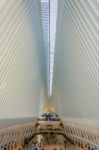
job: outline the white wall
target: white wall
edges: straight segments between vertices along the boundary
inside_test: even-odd
[[[61,1],[59,0],[57,28],[56,40],[55,59],[54,69],[53,86],[52,98],[54,105],[59,114],[65,117],[91,118],[99,119],[99,50],[98,52],[99,48],[98,41],[99,43],[98,21],[98,4],[97,0],[83,0],[85,1],[79,0],[63,0]]]
[[[46,78],[44,62],[44,54],[43,45],[41,17],[40,2],[39,0],[0,0],[0,55],[0,118],[11,118],[30,117],[34,116],[38,114],[40,109],[42,111],[43,108],[47,98],[46,87]]]

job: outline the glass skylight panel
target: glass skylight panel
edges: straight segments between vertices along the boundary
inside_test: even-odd
[[[52,90],[52,86],[53,74],[54,60],[55,45],[56,32],[56,28],[57,16],[57,0],[50,0],[50,95],[51,97]]]
[[[44,47],[45,53],[46,59],[45,57],[46,61],[45,59],[46,63],[46,67],[47,79],[48,93],[49,95],[49,0],[41,0],[41,7],[42,19],[43,29],[44,43]]]
[[[53,71],[54,58],[55,44],[55,42],[56,28],[57,12],[57,0],[41,0],[41,4],[42,18],[43,27],[44,41],[44,46],[46,58],[46,63],[47,73],[48,89],[48,94],[49,98],[51,96],[52,88]]]

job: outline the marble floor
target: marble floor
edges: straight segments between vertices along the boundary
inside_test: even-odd
[[[46,145],[42,146],[39,150],[55,150],[53,149],[57,150],[61,150],[59,149],[62,148],[62,150],[78,150],[76,149],[75,149],[73,145],[69,144],[66,146],[66,148],[63,146],[60,147],[60,145]],[[35,150],[35,148],[30,149],[33,150]]]

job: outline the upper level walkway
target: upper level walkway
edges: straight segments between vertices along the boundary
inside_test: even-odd
[[[4,120],[0,121],[0,150],[30,150],[30,148],[29,146],[33,143],[31,143],[33,138],[33,141],[37,135],[42,135],[44,136],[49,134],[53,135],[53,134],[57,135],[61,135],[66,138],[65,139],[71,143],[71,145],[68,145],[68,149],[65,150],[72,149],[75,147],[75,149],[80,150],[99,150],[99,134],[98,130],[90,127],[90,128],[83,126],[82,127],[80,122],[80,124],[64,120],[60,120],[62,121],[57,124],[53,121],[50,123],[50,121],[46,121],[46,123],[43,122],[42,124],[39,122],[38,122],[37,118],[32,118],[28,119],[24,118],[25,119],[12,119]],[[55,145],[58,144],[57,141]],[[51,125],[50,127],[49,122]],[[30,147],[33,148],[33,147],[34,146]],[[47,146],[48,148],[50,147],[48,146]]]

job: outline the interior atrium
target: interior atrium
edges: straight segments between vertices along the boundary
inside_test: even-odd
[[[99,150],[99,0],[0,0],[0,150]]]

